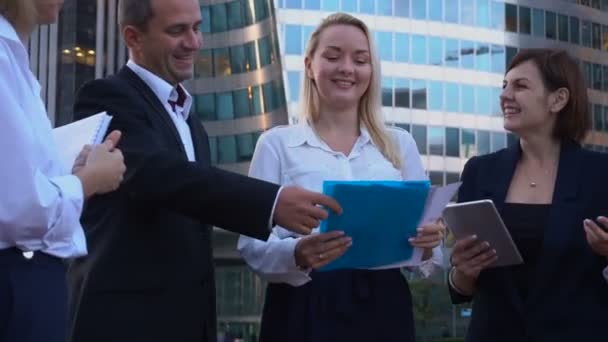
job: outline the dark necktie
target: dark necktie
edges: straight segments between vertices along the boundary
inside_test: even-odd
[[[173,111],[176,112],[176,107],[178,107],[183,108],[187,97],[185,92],[180,84],[176,85],[176,89],[178,96],[176,101],[170,100],[168,100],[169,105],[170,104]]]

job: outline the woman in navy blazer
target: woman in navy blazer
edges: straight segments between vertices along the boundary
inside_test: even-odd
[[[504,128],[521,137],[517,144],[492,154],[471,158],[464,167],[458,201],[490,199],[494,202],[524,259],[524,264],[506,267],[488,268],[496,259],[496,251],[486,242],[470,237],[457,241],[450,259],[453,265],[449,274],[449,286],[453,304],[473,301],[472,317],[466,338],[466,342],[505,341],[590,341],[605,335],[605,323],[608,318],[608,285],[601,274],[608,264],[605,249],[597,248],[604,237],[600,227],[588,221],[608,212],[608,201],[604,198],[608,190],[608,155],[583,149],[580,145],[590,126],[586,88],[578,66],[564,51],[535,49],[522,51],[515,56],[505,76],[500,100],[504,118]]]

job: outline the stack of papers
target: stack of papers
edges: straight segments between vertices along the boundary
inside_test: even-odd
[[[100,144],[103,140],[107,132],[112,117],[105,112],[101,112],[81,120],[53,129],[53,135],[56,143],[59,149],[62,161],[67,170],[72,170],[75,160],[82,149],[87,144],[91,145]]]
[[[429,181],[324,181],[324,193],[336,199],[342,205],[343,215],[336,215],[330,212],[328,219],[321,223],[320,232],[340,230],[352,238],[353,244],[344,255],[320,270],[323,271],[346,268],[365,269],[392,268],[417,265],[421,262],[422,250],[412,247],[408,239],[417,235],[417,227],[433,222],[440,218],[443,210],[459,188],[460,183],[451,184],[444,187],[430,187]]]

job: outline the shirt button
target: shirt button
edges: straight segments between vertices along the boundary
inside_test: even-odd
[[[25,259],[30,260],[33,258],[34,254],[34,252],[32,251],[25,251],[27,252],[23,252],[22,254]]]

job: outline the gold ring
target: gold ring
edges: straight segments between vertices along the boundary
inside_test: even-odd
[[[319,260],[323,260],[325,258],[324,253],[323,255],[322,253],[318,255]]]

